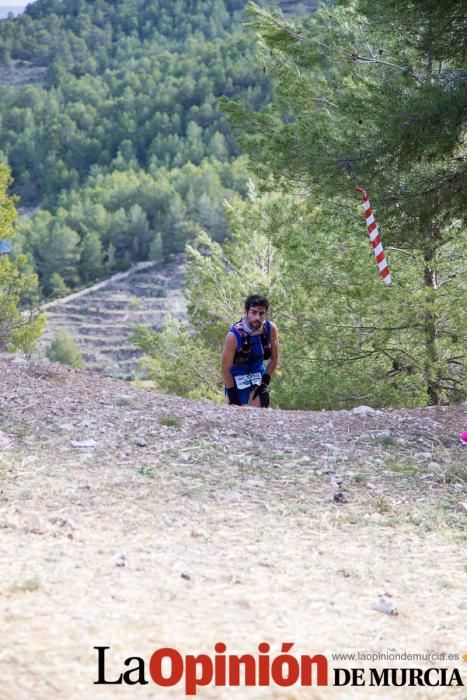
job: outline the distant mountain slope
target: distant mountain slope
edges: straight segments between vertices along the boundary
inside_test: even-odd
[[[39,276],[42,294],[63,293],[148,259],[159,260],[180,252],[201,228],[220,241],[230,232],[222,201],[246,195],[248,171],[231,126],[219,108],[219,99],[240,97],[257,110],[270,99],[269,80],[257,63],[254,36],[244,29],[246,0],[94,0],[38,0],[28,6],[23,16],[0,24],[0,96],[0,149],[10,164],[21,208],[41,208],[31,219],[22,220],[15,250],[26,253]],[[286,2],[281,4],[287,14],[303,4]]]

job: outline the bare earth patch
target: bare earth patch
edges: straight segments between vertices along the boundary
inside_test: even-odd
[[[34,66],[31,62],[22,60],[12,60],[8,66],[2,65],[0,69],[0,86],[13,87],[34,84],[44,84],[46,71],[46,67],[42,66]]]
[[[0,354],[0,622],[3,642],[0,649],[1,698],[7,700],[62,698],[183,698],[183,687],[92,685],[97,678],[96,646],[110,646],[107,668],[109,681],[125,670],[124,658],[141,655],[147,662],[157,647],[174,647],[184,654],[212,653],[215,642],[224,641],[229,653],[257,653],[258,642],[270,642],[272,659],[283,642],[294,642],[294,654],[326,653],[332,666],[384,667],[384,663],[331,661],[331,652],[467,652],[465,625],[467,600],[464,511],[467,449],[458,442],[458,433],[465,428],[465,406],[416,410],[316,412],[257,411],[179,399],[139,390],[126,383],[54,364]],[[207,688],[199,689],[199,698],[466,698],[464,688]],[[381,598],[397,607],[398,615],[387,615],[372,608]],[[431,664],[427,666],[467,667],[462,662]]]

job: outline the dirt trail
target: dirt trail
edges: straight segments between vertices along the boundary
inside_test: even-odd
[[[283,642],[295,642],[294,653],[327,653],[331,666],[353,665],[331,660],[331,652],[467,652],[465,617],[467,601],[465,542],[465,482],[467,450],[456,439],[464,424],[466,406],[417,410],[314,412],[257,411],[184,400],[139,390],[124,382],[53,364],[0,354],[0,629],[0,696],[3,700],[112,698],[185,698],[182,685],[167,690],[154,686],[97,686],[97,656],[93,646],[111,646],[107,671],[110,680],[125,670],[124,658],[139,655],[147,661],[157,647],[174,647],[183,654],[212,653],[215,642],[224,641],[230,653],[256,653],[259,641],[269,642],[273,659]],[[199,690],[199,698],[466,698],[464,688],[207,688]],[[386,615],[371,608],[383,597],[397,607],[398,615]],[[358,667],[385,665],[356,661]],[[467,667],[461,660],[447,666]]]

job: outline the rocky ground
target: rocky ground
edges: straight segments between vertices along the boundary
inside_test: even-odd
[[[258,642],[269,642],[272,656],[279,653],[281,642],[295,642],[295,654],[323,652],[334,667],[347,665],[330,659],[333,652],[467,652],[464,620],[467,601],[465,544],[467,448],[458,442],[458,432],[467,428],[465,406],[377,411],[365,407],[339,412],[292,412],[229,407],[159,395],[95,373],[10,355],[0,355],[0,622],[3,640],[0,650],[1,697],[5,700],[108,698],[183,698],[183,687],[92,685],[97,678],[96,646],[110,646],[107,673],[112,679],[125,670],[124,658],[139,655],[147,661],[159,647],[173,647],[183,654],[212,653],[215,642],[224,641],[230,653],[256,653]],[[465,698],[464,688],[207,688],[197,693],[200,698],[446,698]],[[466,668],[461,660],[439,666]]]

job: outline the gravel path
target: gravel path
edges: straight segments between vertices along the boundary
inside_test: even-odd
[[[294,654],[325,653],[333,666],[331,652],[466,652],[465,488],[467,449],[458,443],[458,433],[465,428],[465,406],[415,410],[315,412],[258,411],[184,400],[136,389],[127,383],[41,361],[32,362],[18,356],[0,355],[0,619],[3,643],[0,648],[1,698],[6,700],[108,698],[183,698],[183,686],[162,690],[151,681],[145,686],[97,686],[97,646],[110,646],[107,668],[109,680],[126,670],[124,659],[132,655],[148,659],[159,647],[172,647],[184,654],[212,653],[215,642],[224,641],[229,653],[257,653],[257,644],[268,641],[273,659],[283,642],[295,642]],[[288,688],[216,688],[210,685],[197,693],[200,698],[406,698],[466,698],[463,688]],[[387,615],[372,608],[383,600],[399,614]]]

